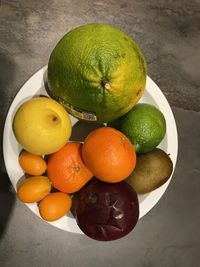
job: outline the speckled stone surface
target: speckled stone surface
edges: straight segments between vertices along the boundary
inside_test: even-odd
[[[179,152],[177,164],[173,178],[165,194],[156,206],[144,217],[140,221],[134,231],[125,238],[112,242],[97,242],[84,236],[65,232],[43,222],[18,201],[7,176],[3,162],[1,142],[0,195],[0,267],[25,266],[56,266],[109,267],[114,266],[135,267],[187,267],[200,266],[200,205],[200,163],[200,143],[199,139],[200,131],[200,74],[200,1],[196,0],[159,0],[146,1],[140,0],[110,0],[106,1],[78,0],[51,0],[47,1],[39,0],[1,0],[0,11],[0,111],[0,136],[2,141],[3,127],[7,112],[12,101],[22,85],[36,71],[47,64],[50,53],[60,38],[69,30],[79,25],[91,22],[100,22],[113,24],[125,31],[136,40],[143,51],[148,63],[148,74],[159,86],[167,98],[173,110],[177,125],[179,137]]]

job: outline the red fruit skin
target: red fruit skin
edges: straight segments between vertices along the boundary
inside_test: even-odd
[[[74,206],[75,216],[77,223],[82,231],[88,236],[93,239],[101,241],[106,241],[115,240],[123,237],[132,231],[136,224],[139,218],[139,207],[138,198],[136,192],[124,181],[117,183],[112,184],[103,182],[98,180],[94,178],[83,188],[79,192]]]

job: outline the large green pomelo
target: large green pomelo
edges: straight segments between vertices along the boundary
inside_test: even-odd
[[[48,85],[51,96],[61,103],[73,115],[81,119],[102,122],[106,122],[114,120],[128,112],[138,101],[143,94],[145,88],[147,71],[145,59],[141,51],[134,41],[125,33],[119,29],[110,25],[93,23],[81,26],[67,33],[58,43],[51,53],[48,65]]]

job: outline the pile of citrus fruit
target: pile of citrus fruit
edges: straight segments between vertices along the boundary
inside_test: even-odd
[[[39,210],[43,219],[50,221],[56,220],[64,215],[70,210],[72,202],[71,199],[71,194],[78,192],[82,188],[95,176],[99,180],[109,183],[116,183],[122,181],[130,175],[134,169],[136,164],[136,154],[133,146],[130,141],[122,132],[110,127],[101,127],[91,132],[84,141],[84,143],[68,141],[59,149],[45,157],[45,155],[36,155],[23,149],[19,156],[19,165],[25,173],[27,177],[19,185],[17,192],[19,199],[24,202],[29,203],[39,202]],[[63,192],[59,194],[54,191]],[[57,207],[55,203],[59,203]]]
[[[17,189],[17,195],[22,202],[29,203],[37,203],[40,215],[45,221],[54,221],[65,216],[70,210],[82,231],[88,236],[97,240],[112,240],[120,238],[128,234],[135,226],[139,217],[139,211],[138,194],[148,193],[165,183],[170,176],[173,168],[172,163],[168,155],[157,147],[164,138],[166,131],[166,121],[161,111],[154,106],[147,104],[136,104],[144,93],[146,78],[146,63],[143,55],[139,48],[129,36],[120,30],[109,25],[99,24],[88,24],[80,27],[66,34],[57,45],[51,54],[48,67],[48,89],[49,97],[38,97],[27,100],[16,111],[13,121],[13,131],[17,140],[23,149],[19,156],[19,164],[25,174]],[[107,124],[90,132],[82,143],[70,139],[73,130],[70,118],[68,113],[84,121],[103,122]]]

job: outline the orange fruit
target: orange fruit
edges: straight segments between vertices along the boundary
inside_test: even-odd
[[[56,192],[48,195],[43,199],[40,201],[39,206],[39,211],[42,218],[47,221],[53,221],[58,219],[64,216],[70,209],[72,204],[72,200],[70,196],[68,194],[61,192]]]
[[[128,177],[132,172],[135,167],[136,161],[136,154],[133,146],[128,138],[124,134],[117,130],[113,128],[109,127],[102,127],[93,131],[87,136],[83,146],[82,152],[84,161],[86,165],[95,176],[99,179],[103,181],[112,183],[121,181]]]
[[[65,146],[58,151],[50,155],[47,164],[47,170],[48,176],[51,181],[53,186],[60,191],[67,193],[74,193],[80,189],[91,179],[93,175],[89,169],[85,165],[82,158],[82,143],[76,142],[70,142],[65,144]]]
[[[37,202],[44,198],[50,192],[51,188],[51,184],[49,180],[46,176],[34,176],[24,180],[19,186],[17,190],[17,195],[22,202],[28,203],[32,203]]]
[[[41,157],[43,156],[35,155],[26,151],[23,151],[19,156],[19,163],[21,167],[24,171],[25,172],[31,175],[41,175],[45,172],[47,167],[46,164],[45,160]]]

